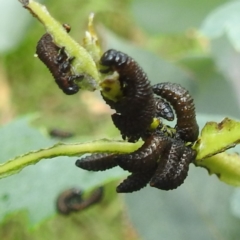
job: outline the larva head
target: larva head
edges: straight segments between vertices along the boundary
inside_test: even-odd
[[[113,49],[109,49],[111,50],[106,51],[103,55],[100,60],[100,64],[104,65],[105,66],[113,67],[118,67],[125,63],[127,61],[128,57],[127,55],[121,52],[117,51]]]
[[[74,84],[73,85],[69,85],[69,86],[65,88],[61,87],[62,90],[65,94],[70,95],[76,94],[79,90],[80,89],[78,85]]]

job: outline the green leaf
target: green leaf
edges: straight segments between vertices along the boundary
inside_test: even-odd
[[[236,118],[240,118],[240,112],[235,110],[239,108],[240,99],[239,94],[240,81],[239,83],[240,73],[239,68],[240,62],[239,53],[231,44],[228,40],[226,35],[223,36],[217,39],[212,40],[210,45],[211,47],[211,54],[213,57],[217,67],[225,77],[227,80],[232,86],[232,93],[227,92],[223,92],[222,96],[228,96],[223,100],[225,101],[221,101],[223,106],[233,97],[235,98],[235,104],[227,111],[234,111],[234,115],[233,114],[231,115],[238,117]]]
[[[187,29],[200,26],[202,19],[206,16],[208,12],[212,10],[217,6],[227,1],[222,0],[204,0],[200,1],[182,0],[174,1],[176,0],[153,0],[149,1],[141,0],[134,0],[132,6],[132,10],[137,23],[140,26],[150,33],[180,33],[186,31]]]
[[[93,240],[97,239],[100,240],[120,240],[124,239],[124,234],[123,229],[126,223],[122,218],[122,200],[117,197],[115,189],[116,182],[104,186],[104,197],[101,202],[79,212],[74,213],[68,216],[64,216],[57,214],[49,218],[30,229],[29,228],[29,223],[28,212],[24,210],[6,216],[1,224],[0,231],[0,239],[9,240],[40,240],[44,239],[59,240],[59,239],[64,240],[84,239]],[[109,231],[109,225],[111,225],[111,231]]]
[[[226,239],[231,240],[239,239],[240,233],[240,218],[237,218],[231,214],[229,202],[229,198],[233,193],[233,188],[219,182],[216,176],[209,177],[206,171],[191,167],[188,176],[183,185],[173,191],[163,191],[150,188],[146,188],[138,192],[131,194],[125,194],[128,214],[134,226],[143,240],[161,239],[182,240],[190,239],[199,240],[205,239],[212,240]]]
[[[238,239],[240,232],[239,226],[240,222],[239,197],[240,195],[238,190],[234,192],[234,188],[219,182],[216,175],[210,176],[206,170],[190,166],[189,175],[183,184],[178,189],[171,191],[163,191],[148,187],[138,192],[124,195],[127,207],[128,214],[134,226],[143,240],[147,240],[158,239],[160,235],[162,239],[182,240],[189,239],[200,240],[204,239],[213,240],[224,239],[233,240]],[[217,122],[221,122],[224,117],[213,115],[199,115],[198,113],[197,118],[201,130],[207,121],[211,120]],[[233,171],[240,171],[234,168],[231,174],[231,178],[239,182],[239,175],[232,175]],[[239,167],[235,164],[227,167],[230,168]],[[234,151],[239,151],[240,147],[232,149]],[[234,193],[233,197],[230,203],[230,196]],[[217,161],[220,154],[215,156]],[[227,158],[225,163],[230,163]]]
[[[228,184],[235,186],[240,186],[240,156],[238,153],[230,154],[224,152],[208,158],[203,160],[196,160],[195,162],[197,166],[201,166],[206,168],[208,170],[209,174],[216,174],[220,180]]]
[[[239,188],[235,190],[231,198],[230,204],[230,208],[232,213],[236,218],[240,219],[240,190]]]
[[[1,224],[0,237],[0,239],[8,240],[19,239],[29,240],[33,240],[34,239],[30,238],[28,228],[27,230],[28,216],[27,211],[22,210],[17,213],[10,215],[12,216],[7,216]]]
[[[238,109],[237,98],[235,94],[234,95],[234,90],[227,76],[222,72],[223,68],[229,66],[232,74],[236,74],[238,72],[231,68],[236,67],[237,69],[236,60],[237,58],[233,56],[232,52],[225,54],[221,51],[225,51],[223,44],[217,48],[215,52],[222,54],[221,57],[222,62],[221,66],[218,65],[214,58],[210,56],[202,55],[189,56],[181,59],[178,63],[186,69],[193,77],[195,84],[195,88],[189,89],[191,93],[194,98],[195,107],[198,113],[210,114],[209,118],[205,122],[210,121],[212,115],[221,115],[224,113],[225,116],[232,116],[238,118],[240,117],[239,112],[235,110]],[[221,108],[216,107],[217,102],[221,102]],[[214,42],[213,47],[217,44]],[[219,67],[221,69],[221,73],[219,70]],[[232,57],[234,59],[228,59]],[[215,90],[217,85],[217,91]]]
[[[233,147],[240,142],[240,122],[226,118],[224,120],[217,124],[216,122],[208,122],[202,130],[199,138],[196,143],[195,143],[193,148],[197,150],[198,152],[197,158],[196,161],[209,157],[216,154],[217,153],[222,152],[228,149]]]
[[[225,33],[228,37],[233,46],[239,51],[240,49],[240,42],[239,44],[240,32],[239,28],[240,20],[239,12],[240,10],[240,1],[231,1],[227,3],[223,5],[222,5],[209,14],[209,15],[204,21],[200,29],[201,33],[211,39],[219,37]]]
[[[197,150],[197,156],[195,162],[194,160],[195,165],[205,167],[209,172],[209,174],[216,174],[220,180],[228,184],[235,186],[240,186],[240,158],[238,154],[230,154],[223,152],[226,150],[233,147],[240,142],[240,122],[226,118],[219,123],[213,122],[208,122],[203,128],[198,139],[194,145],[193,148]],[[217,154],[221,152],[225,153]]]
[[[109,171],[94,173],[82,170],[74,166],[78,157],[59,157],[46,161],[41,161],[35,166],[30,166],[24,169],[19,173],[11,176],[7,178],[1,179],[0,184],[0,220],[7,214],[22,209],[27,209],[28,211],[31,225],[35,224],[44,219],[51,216],[56,212],[55,207],[55,200],[59,193],[68,188],[76,187],[80,186],[87,190],[113,180],[114,179],[119,179],[127,174],[119,168],[115,168]],[[1,161],[11,158],[24,152],[28,152],[35,149],[52,146],[56,142],[43,135],[37,130],[29,126],[28,121],[32,118],[24,117],[10,123],[0,129],[1,157]]]
[[[1,180],[0,185],[1,190],[0,207],[1,211],[0,218],[4,217],[7,213],[24,208],[28,209],[30,216],[30,223],[33,224],[55,213],[55,208],[54,204],[57,194],[65,189],[84,183],[84,188],[87,189],[103,184],[114,179],[124,177],[126,173],[118,168],[112,169],[108,171],[100,173],[93,173],[76,168],[74,165],[76,158],[72,161],[69,157],[60,157],[47,161],[41,161],[36,166],[26,168],[20,173]],[[0,140],[2,148],[2,156],[9,155],[11,158],[14,154],[15,146],[9,139],[15,139],[14,143],[17,145],[21,142],[25,150],[37,145],[40,147],[48,145],[52,141],[42,136],[38,131],[28,127],[25,118],[12,123],[1,129],[0,134]],[[218,167],[216,172],[214,168],[216,166],[206,158],[203,163],[206,168],[213,166],[211,171],[218,174],[220,179],[232,184],[234,179],[236,183],[240,173],[232,174],[238,170],[230,165],[227,171],[226,168],[223,173],[218,171],[222,169]],[[75,150],[76,145],[70,145],[70,151],[67,152],[68,145],[56,145],[55,149],[50,147],[50,156],[54,156],[62,151],[65,155],[74,152],[80,154],[80,152]],[[119,142],[104,142],[99,141],[95,147],[100,146],[99,151],[102,151],[104,146],[112,145],[114,150]],[[205,116],[199,116],[198,121],[201,128],[209,118],[215,120],[220,118]],[[208,136],[213,140],[211,133],[216,134],[211,127],[210,131],[206,131],[207,135],[203,134],[204,141],[210,141],[204,138]],[[84,146],[89,148],[85,151],[95,151],[93,142],[93,146],[89,145],[79,144],[77,148]],[[214,139],[210,151],[217,151],[223,147],[219,144],[217,149],[213,147]],[[232,127],[232,121],[227,126],[225,134],[231,135],[227,130]],[[231,138],[224,144],[229,144],[232,140]],[[228,163],[228,158],[221,166]],[[239,136],[233,135],[234,140]],[[202,139],[197,147],[201,146]],[[111,149],[108,146],[108,150],[115,151]],[[126,151],[133,151],[133,149],[129,149]],[[198,172],[203,172],[199,168]],[[118,151],[124,151],[119,148]],[[6,135],[9,137],[7,141]],[[44,154],[44,149],[41,154]]]
[[[82,89],[86,89],[92,91],[99,87],[97,84],[100,80],[99,72],[98,72],[96,64],[88,51],[73,39],[70,36],[64,28],[61,23],[60,23],[52,17],[45,6],[32,0],[19,0],[22,4],[24,8],[28,9],[32,15],[38,19],[45,27],[47,32],[51,35],[53,39],[55,44],[60,47],[64,47],[65,50],[68,56],[74,57],[74,61],[71,64],[73,71],[75,75],[82,75],[85,77],[79,83]]]

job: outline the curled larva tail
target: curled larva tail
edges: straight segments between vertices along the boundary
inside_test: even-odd
[[[195,152],[190,147],[186,147],[182,142],[176,141],[166,150],[165,154],[160,158],[160,159],[158,167],[151,180],[150,182],[150,186],[158,188],[162,190],[170,190],[174,189],[178,187],[183,183],[187,176],[188,175],[189,165],[194,159],[195,157]]]
[[[153,86],[153,90],[156,95],[160,96],[168,101],[172,106],[175,111],[177,116],[177,120],[176,129],[182,140],[189,142],[193,142],[196,141],[199,133],[199,128],[196,120],[195,109],[194,103],[192,98],[187,90],[179,85],[180,84],[170,83],[160,83]]]
[[[116,190],[119,193],[129,193],[140,190],[146,186],[150,180],[152,176],[154,171],[152,170],[148,171],[146,171],[139,173],[133,173],[126,178],[123,182],[119,184]]]
[[[87,170],[92,171],[103,171],[114,167],[118,165],[114,158],[114,155],[116,154],[104,153],[96,153],[98,154],[93,154],[77,160],[75,164],[76,164],[77,167]]]

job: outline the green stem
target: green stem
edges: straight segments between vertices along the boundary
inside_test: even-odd
[[[0,165],[0,179],[16,173],[20,171],[27,166],[35,164],[41,160],[44,159],[52,158],[60,156],[80,156],[86,153],[106,152],[127,153],[133,152],[141,146],[142,142],[132,143],[124,142],[120,141],[98,140],[98,141],[86,143],[70,144],[59,143],[49,148],[37,150],[38,151],[28,153],[10,160],[5,163]]]

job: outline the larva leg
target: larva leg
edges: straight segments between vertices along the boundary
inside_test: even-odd
[[[65,60],[60,64],[59,65],[59,69],[62,73],[66,73],[70,71],[71,66],[71,62],[75,59],[75,57],[71,57],[69,58],[68,58]]]
[[[58,52],[56,57],[54,59],[54,63],[59,66],[59,64],[63,62],[67,57],[66,53],[65,52],[65,47],[61,47]]]

